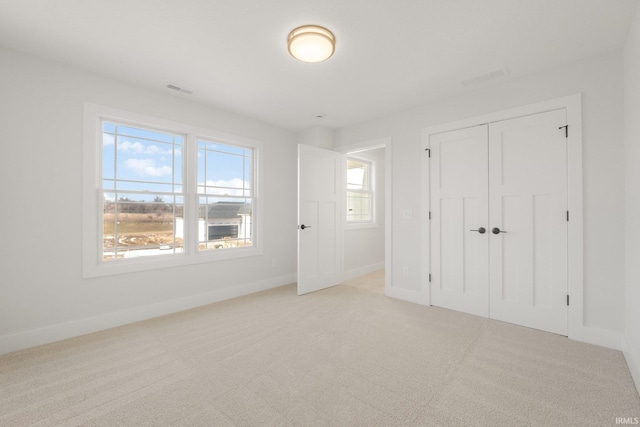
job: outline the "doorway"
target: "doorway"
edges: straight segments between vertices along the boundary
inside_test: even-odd
[[[348,158],[353,158],[356,162],[360,159],[373,165],[373,206],[373,221],[368,223],[349,222],[345,216],[344,242],[345,246],[345,280],[371,273],[375,271],[384,270],[384,292],[388,297],[392,290],[392,248],[391,244],[392,222],[392,141],[390,137],[386,137],[337,148]],[[348,183],[345,187],[347,191],[345,195],[347,217],[349,212]],[[355,210],[351,213],[360,213]]]
[[[382,147],[346,153],[346,197],[344,235],[344,280],[369,274],[376,271],[384,270],[385,244],[385,163],[384,159],[385,149]],[[385,285],[379,281],[382,292]]]
[[[339,284],[345,279],[384,268],[384,293],[389,296],[392,274],[391,251],[392,150],[390,138],[382,138],[361,143],[338,148],[339,152],[301,144],[298,149],[298,294],[304,294]],[[346,221],[346,183],[347,153],[355,154],[379,149],[380,162],[378,166],[384,173],[375,185],[385,197],[379,201],[378,230],[383,232],[384,240],[380,243],[384,252],[383,264],[365,265],[358,269],[351,269],[345,273],[344,262],[344,229]]]

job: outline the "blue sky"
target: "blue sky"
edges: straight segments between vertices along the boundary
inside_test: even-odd
[[[103,126],[103,185],[105,190],[113,188],[114,168],[115,151],[117,141],[117,179],[137,182],[118,182],[118,190],[146,190],[153,192],[162,192],[181,191],[183,183],[182,170],[184,143],[184,136],[119,125],[115,136],[116,126],[112,123],[104,121]],[[203,185],[206,181],[206,193],[219,195],[250,196],[248,189],[251,181],[250,170],[250,150],[207,141],[198,140],[198,192],[205,192]],[[135,200],[143,200],[140,196]]]

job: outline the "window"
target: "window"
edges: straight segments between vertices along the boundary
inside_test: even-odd
[[[101,118],[102,174],[101,188],[102,210],[102,261],[112,261],[126,258],[183,252],[183,223],[176,220],[184,216],[183,161],[184,136]]]
[[[89,104],[85,104],[85,130],[83,228],[84,277],[90,277],[261,254],[258,194],[259,181],[257,176],[260,142],[217,133],[213,131]]]
[[[214,250],[226,248],[248,247],[252,246],[252,190],[251,181],[252,149],[227,145],[205,140],[198,140],[198,147],[197,151],[198,159],[197,173],[198,177],[198,250]]]
[[[360,223],[374,223],[374,196],[372,175],[373,163],[366,160],[349,157],[347,159],[347,223],[351,224]]]

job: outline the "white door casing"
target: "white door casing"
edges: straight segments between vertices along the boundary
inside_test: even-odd
[[[488,189],[487,185],[488,163],[488,131],[486,125],[478,126],[434,135],[430,137],[431,174],[430,178],[431,194],[431,303],[438,306],[477,315],[487,317],[489,313],[488,297],[489,237],[487,230],[488,218]]]
[[[432,283],[428,280],[432,271],[430,250],[432,245],[431,226],[428,215],[432,208],[430,204],[430,179],[431,159],[427,156],[431,137],[436,134],[493,123],[555,110],[564,110],[566,114],[567,174],[567,209],[569,213],[569,220],[567,224],[567,294],[566,298],[570,297],[570,303],[567,307],[567,336],[571,339],[617,348],[618,339],[586,325],[584,317],[584,229],[582,119],[582,97],[580,93],[565,96],[467,118],[422,128],[422,150],[423,155],[422,166],[422,203],[424,214],[422,218],[422,248],[423,255],[422,286],[419,291],[404,295],[404,299],[422,304],[432,304],[431,297]]]
[[[491,318],[560,334],[567,335],[567,210],[567,139],[565,135],[566,110],[557,110],[489,124],[489,195],[490,229],[498,228],[503,232],[490,234],[490,314]]]
[[[336,285],[342,282],[343,262],[343,228],[342,224],[343,204],[343,170],[346,170],[345,157],[337,152],[300,144],[298,148],[298,259],[297,286],[298,296]]]
[[[468,128],[429,135],[430,148],[431,270],[431,304],[561,334],[567,335],[567,314],[568,205],[566,111],[562,109]]]

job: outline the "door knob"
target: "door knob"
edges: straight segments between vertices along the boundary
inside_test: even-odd
[[[303,229],[310,228],[311,228],[311,226],[307,226],[303,224],[300,226],[300,229],[305,230]]]
[[[502,231],[498,228],[496,227],[492,229],[492,233],[495,234],[503,233],[507,233],[506,231]]]
[[[480,233],[478,234],[484,234],[486,231],[487,230],[483,227],[478,228],[480,229],[474,230],[469,230],[472,231],[476,231]]]

